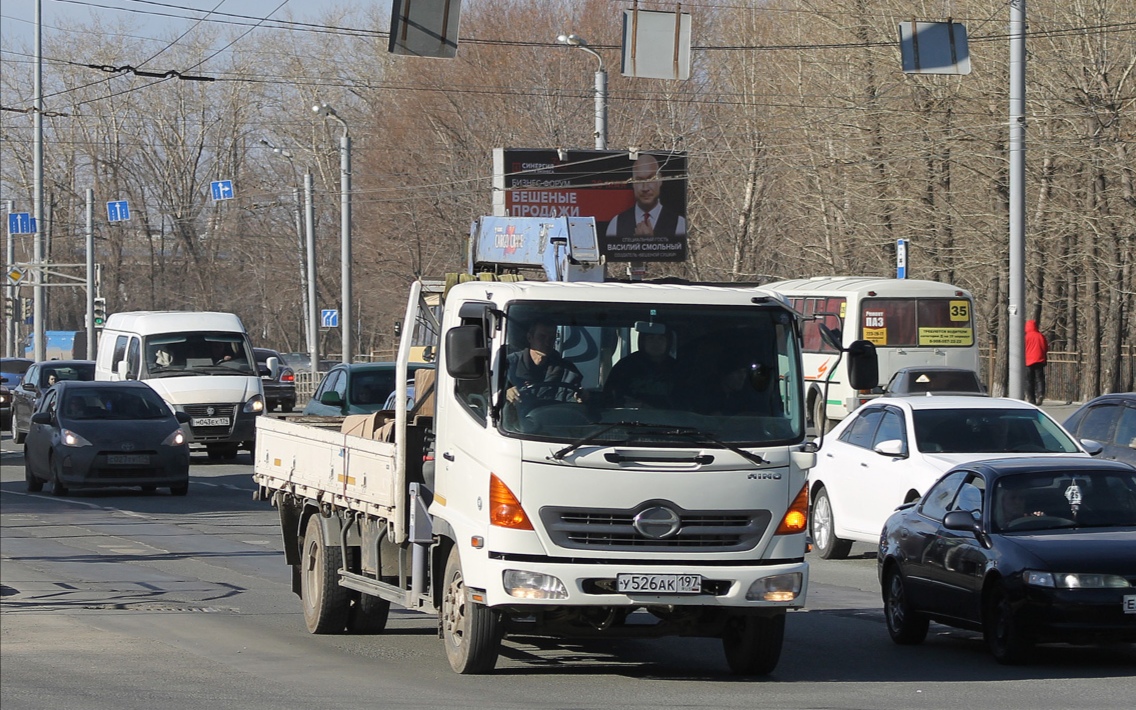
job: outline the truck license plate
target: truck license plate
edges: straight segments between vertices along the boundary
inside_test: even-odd
[[[225,426],[229,426],[230,422],[230,419],[225,417],[210,417],[206,418],[196,418],[191,420],[191,426],[196,427]]]
[[[1136,595],[1124,595],[1123,600],[1123,609],[1125,614],[1136,614]]]
[[[107,457],[107,463],[110,465],[148,465],[150,462],[149,456],[144,454],[109,454]]]
[[[673,594],[696,594],[701,592],[701,575],[647,574],[617,574],[617,590],[622,593]]]

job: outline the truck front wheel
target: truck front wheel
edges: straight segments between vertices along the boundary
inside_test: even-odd
[[[301,567],[302,603],[306,625],[310,633],[316,634],[339,633],[345,630],[350,604],[349,592],[338,584],[338,572],[342,565],[342,548],[327,546],[322,525],[318,515],[313,515],[306,524]]]
[[[783,610],[772,616],[740,615],[729,619],[722,637],[725,656],[731,672],[736,675],[765,675],[772,672],[778,664],[781,653],[786,615]]]
[[[440,621],[447,658],[454,671],[460,674],[479,674],[488,672],[494,668],[499,652],[501,637],[501,630],[496,614],[483,605],[476,603],[470,599],[465,584],[458,551],[456,546],[450,550],[443,579],[443,595]]]

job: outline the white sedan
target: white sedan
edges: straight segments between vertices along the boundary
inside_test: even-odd
[[[897,507],[920,497],[944,472],[961,463],[986,459],[1048,454],[1086,457],[1101,450],[1096,442],[1078,442],[1040,408],[1018,400],[980,396],[924,396],[882,397],[856,410],[825,436],[815,466],[809,473],[811,501],[810,529],[815,550],[824,558],[846,558],[853,541],[878,544],[884,523]]]

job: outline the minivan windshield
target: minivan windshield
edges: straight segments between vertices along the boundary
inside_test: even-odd
[[[496,395],[500,429],[507,435],[573,444],[585,438],[593,444],[660,445],[682,447],[775,445],[804,439],[797,331],[792,313],[778,305],[728,306],[524,301],[511,304],[506,313],[504,335],[505,347],[497,368]]]
[[[202,332],[162,334],[146,337],[144,343],[144,378],[153,378],[210,375],[234,375],[247,376],[256,374],[255,363],[248,341],[243,333],[200,331]]]

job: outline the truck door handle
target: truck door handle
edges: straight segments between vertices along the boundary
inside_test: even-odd
[[[453,462],[455,460],[455,456],[450,452],[443,452],[442,456],[445,460]]]

